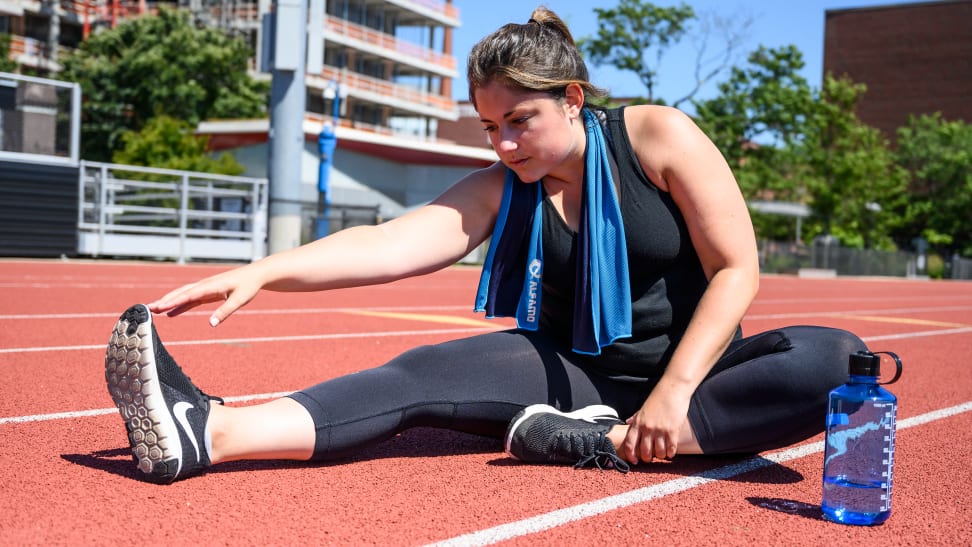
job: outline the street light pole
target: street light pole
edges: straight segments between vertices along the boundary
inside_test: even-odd
[[[306,105],[305,92],[305,64],[307,0],[274,0],[271,46],[272,68],[268,164],[268,175],[270,188],[268,249],[270,254],[299,246],[301,241],[301,157],[304,147],[303,119]]]

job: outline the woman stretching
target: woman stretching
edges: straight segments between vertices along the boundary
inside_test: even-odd
[[[344,457],[414,426],[431,426],[502,438],[508,454],[525,462],[589,465],[627,470],[629,465],[686,454],[751,453],[785,446],[823,431],[828,391],[846,380],[846,356],[865,347],[859,338],[847,332],[821,327],[790,327],[743,338],[738,326],[758,290],[758,266],[755,238],[747,209],[729,166],[714,145],[685,114],[671,108],[649,105],[604,110],[590,106],[586,100],[603,92],[589,82],[587,69],[565,24],[551,11],[539,7],[526,24],[507,24],[475,45],[468,62],[469,95],[500,162],[464,177],[430,204],[379,226],[356,227],[176,289],[150,304],[133,306],[122,315],[107,346],[106,375],[109,390],[124,419],[140,476],[155,482],[170,482],[204,472],[211,464],[240,459],[324,460]],[[518,328],[413,349],[377,368],[328,381],[266,404],[226,407],[194,386],[164,348],[152,323],[152,313],[176,315],[203,304],[221,302],[209,320],[214,328],[263,291],[314,291],[378,284],[434,271],[451,265],[491,237],[475,306],[489,316],[515,316]]]

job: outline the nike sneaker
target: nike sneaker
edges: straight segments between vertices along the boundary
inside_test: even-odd
[[[618,456],[612,442],[606,436],[613,426],[623,423],[614,409],[603,405],[594,405],[569,412],[562,412],[551,406],[542,404],[527,406],[513,418],[506,434],[506,453],[512,457],[527,463],[572,464],[577,468],[593,465],[600,469],[615,469],[625,474],[631,466]]]
[[[108,390],[125,423],[138,475],[145,480],[157,483],[168,483],[203,472],[211,464],[205,442],[205,431],[212,401],[222,403],[222,399],[210,396],[199,390],[183,372],[163,346],[152,321],[152,314],[145,305],[138,304],[131,307],[121,315],[110,337],[105,358],[105,374]]]

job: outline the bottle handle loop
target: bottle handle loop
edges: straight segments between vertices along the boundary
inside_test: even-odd
[[[885,385],[895,383],[900,377],[902,373],[902,363],[898,355],[892,352],[888,351],[884,351],[880,352],[871,352],[875,355],[885,354],[890,356],[894,360],[896,367],[896,372],[892,379],[888,381],[884,382],[879,382],[879,385]]]

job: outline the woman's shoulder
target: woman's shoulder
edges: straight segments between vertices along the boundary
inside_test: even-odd
[[[672,168],[687,158],[693,157],[701,145],[700,137],[701,133],[691,118],[683,112],[675,108],[659,105],[637,105],[624,108],[623,112],[625,127],[632,149],[644,172],[655,185],[665,192],[670,191],[668,176]]]
[[[675,137],[679,132],[691,129],[697,129],[693,120],[684,112],[676,108],[660,105],[634,105],[625,107],[623,111],[625,125],[630,135],[634,137],[642,135],[658,138]]]
[[[506,168],[500,161],[489,166],[470,172],[454,184],[435,201],[441,203],[446,202],[454,204],[458,203],[465,204],[473,210],[483,210],[494,213],[498,210],[502,196],[506,173]]]

